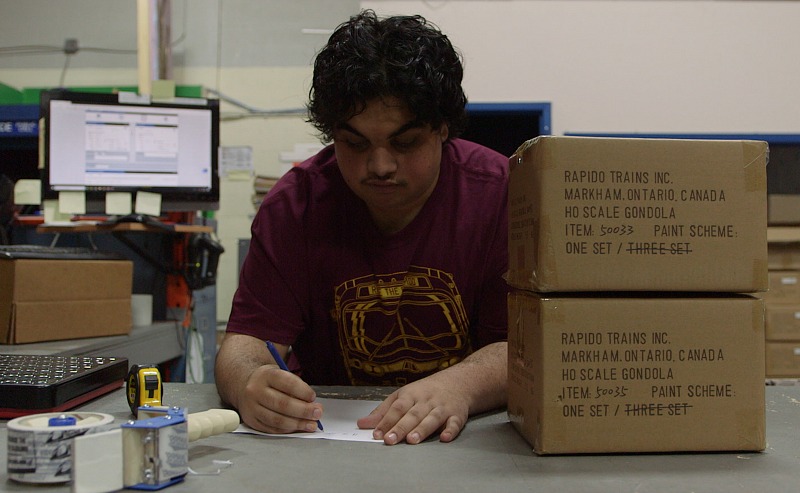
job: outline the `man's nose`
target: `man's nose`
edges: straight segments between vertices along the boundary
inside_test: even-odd
[[[397,163],[395,158],[390,151],[382,147],[376,147],[371,153],[368,160],[368,171],[371,175],[382,178],[390,178],[396,171],[397,167]]]

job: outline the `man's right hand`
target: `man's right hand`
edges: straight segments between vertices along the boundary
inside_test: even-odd
[[[221,398],[237,409],[245,424],[256,430],[271,433],[314,432],[317,428],[317,421],[322,418],[323,410],[321,404],[314,402],[316,397],[314,390],[299,377],[290,372],[280,369],[271,357],[264,342],[250,336],[238,334],[227,334],[217,356],[215,375],[218,390]],[[275,344],[282,357],[287,353],[288,347],[279,344]]]

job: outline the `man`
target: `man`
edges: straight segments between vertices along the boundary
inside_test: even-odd
[[[244,422],[255,429],[276,433],[315,430],[324,413],[310,385],[387,385],[401,387],[357,424],[388,444],[420,442],[438,431],[440,441],[451,442],[465,426],[468,416],[506,405],[507,288],[502,276],[507,268],[507,158],[491,150],[456,138],[464,127],[466,98],[461,87],[462,64],[446,36],[419,16],[381,19],[368,10],[338,27],[316,59],[308,109],[310,120],[331,145],[281,178],[266,197],[254,221],[251,242],[216,365],[216,383],[222,398],[237,408]],[[280,371],[264,343],[271,340],[294,372]]]

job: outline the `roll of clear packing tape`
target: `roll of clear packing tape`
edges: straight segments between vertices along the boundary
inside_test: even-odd
[[[107,431],[114,428],[114,418],[110,414],[87,412],[37,414],[15,418],[7,423],[7,472],[10,479],[25,483],[62,483],[72,480],[72,457],[73,439],[80,436]]]

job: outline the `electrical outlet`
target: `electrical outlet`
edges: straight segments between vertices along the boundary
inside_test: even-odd
[[[77,38],[67,38],[65,40],[63,49],[64,53],[69,55],[77,53],[79,51],[78,42]]]

